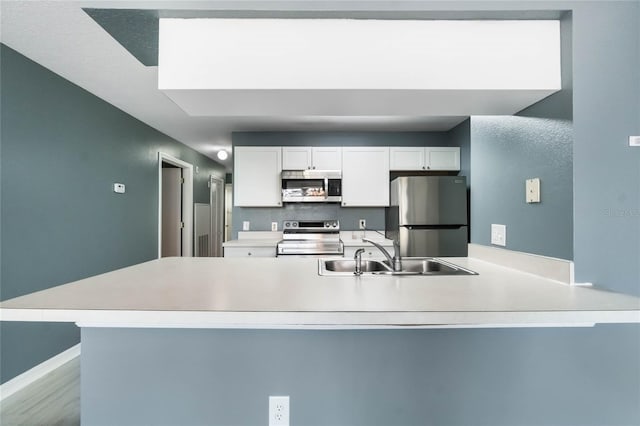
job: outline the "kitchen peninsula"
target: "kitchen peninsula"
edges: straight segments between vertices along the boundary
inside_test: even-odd
[[[568,284],[474,258],[451,258],[451,263],[476,271],[480,275],[448,276],[319,276],[317,258],[162,258],[2,302],[0,308],[3,321],[75,322],[82,330],[82,424],[230,424],[233,415],[211,401],[214,384],[223,380],[225,392],[256,393],[256,413],[267,396],[291,391],[279,388],[276,374],[274,389],[235,388],[238,377],[227,376],[240,367],[242,375],[273,374],[269,371],[251,372],[252,366],[266,362],[286,374],[296,374],[290,364],[306,363],[338,341],[345,348],[344,338],[365,339],[381,351],[394,350],[390,341],[401,340],[397,347],[406,347],[424,340],[420,328],[537,327],[591,326],[597,323],[640,323],[640,298]],[[293,353],[312,351],[300,359]],[[275,345],[275,349],[262,352],[266,346]]]

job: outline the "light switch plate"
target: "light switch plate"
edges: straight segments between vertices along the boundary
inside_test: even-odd
[[[273,231],[277,231],[278,229],[278,223],[276,222],[272,222],[271,225],[271,230]]]
[[[526,203],[540,203],[540,178],[534,178],[532,179],[526,179]]]
[[[249,231],[250,229],[250,221],[243,221],[243,231]]]
[[[629,136],[629,146],[636,147],[640,147],[640,136]]]
[[[125,185],[120,183],[114,183],[113,186],[113,191],[117,193],[125,193]]]
[[[496,224],[491,224],[491,244],[503,246],[506,246],[506,225]]]

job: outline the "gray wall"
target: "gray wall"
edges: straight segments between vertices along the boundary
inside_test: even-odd
[[[231,330],[82,329],[82,425],[267,425],[269,395],[290,395],[290,425],[320,426],[335,425],[351,426],[470,425],[628,426],[640,424],[640,365],[638,358],[640,343],[635,325],[574,329],[519,329],[323,331]]]
[[[234,146],[453,146],[450,132],[233,132],[232,139]],[[237,232],[242,230],[242,221],[250,221],[251,230],[260,231],[271,231],[271,222],[278,222],[278,228],[282,229],[282,222],[287,219],[339,219],[342,230],[357,230],[359,218],[367,221],[367,228],[380,230],[385,229],[384,208],[343,208],[337,204],[288,204],[283,207],[265,208],[243,207],[234,207],[232,214],[232,238],[237,238]],[[461,161],[468,167],[469,161],[464,155]]]
[[[587,2],[574,12],[574,256],[577,280],[592,282],[620,291],[640,295],[640,149],[628,147],[628,135],[640,135],[640,35],[639,2],[628,2],[624,4],[594,3]]]
[[[471,242],[490,246],[491,224],[504,224],[507,230],[507,249],[572,260],[573,256],[573,173],[572,84],[571,13],[565,13],[561,21],[562,55],[562,90],[513,116],[475,116],[471,118],[471,159],[474,173],[471,180],[472,193],[471,198],[472,213]],[[541,182],[541,203],[527,204],[525,200],[525,179],[539,178]]]
[[[1,185],[2,219],[1,300],[7,299],[155,258],[157,254],[157,152],[162,151],[198,166],[200,171],[194,178],[194,202],[209,202],[208,175],[224,170],[214,162],[148,126],[29,60],[5,45],[1,45]],[[63,324],[9,323],[1,322],[1,381],[5,381],[79,342],[79,330],[73,325]],[[126,184],[126,193],[120,196],[111,191],[114,181]]]

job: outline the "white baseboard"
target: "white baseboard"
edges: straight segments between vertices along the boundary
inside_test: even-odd
[[[0,401],[12,395],[17,392],[68,362],[79,356],[81,351],[81,344],[78,344],[50,358],[10,380],[0,385]]]

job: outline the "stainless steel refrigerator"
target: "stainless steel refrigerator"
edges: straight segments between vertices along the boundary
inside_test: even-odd
[[[391,183],[390,206],[386,210],[386,238],[398,239],[402,256],[427,257],[467,256],[468,230],[467,214],[468,210],[466,176],[408,176],[395,178]]]

